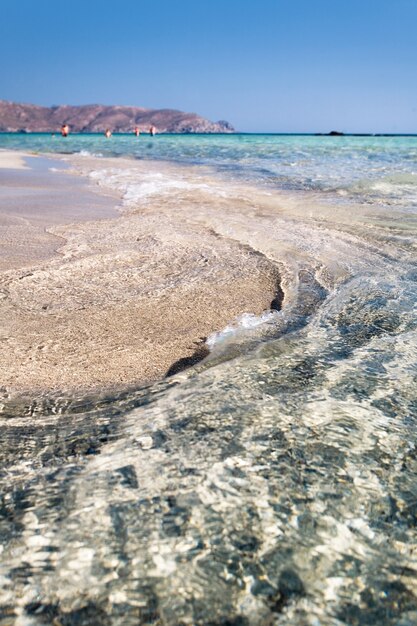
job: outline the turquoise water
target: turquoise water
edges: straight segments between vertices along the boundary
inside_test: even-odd
[[[283,307],[258,319],[242,319],[209,339],[210,356],[193,369],[145,388],[75,398],[62,394],[25,399],[3,397],[0,457],[2,493],[0,503],[1,564],[0,571],[0,626],[44,626],[48,624],[95,626],[161,625],[415,626],[417,619],[417,137],[208,136],[105,137],[93,136],[54,137],[1,135],[0,147],[32,151],[81,153],[77,165],[97,183],[122,193],[131,211],[160,201],[172,207],[179,220],[186,205],[220,237],[229,237],[268,257],[282,273]],[[105,157],[117,155],[160,162],[160,172],[139,175],[126,161],[119,169]],[[163,161],[200,166],[176,171],[166,170]],[[87,154],[101,155],[92,167]]]
[[[346,192],[359,195],[368,193],[372,197],[396,197],[402,194],[408,195],[415,202],[414,192],[417,187],[417,137],[340,137],[284,135],[158,135],[152,138],[148,136],[115,135],[108,139],[101,135],[71,135],[65,139],[47,134],[1,134],[0,147],[40,152],[93,154],[104,156],[127,156],[139,159],[164,160],[187,164],[209,165],[235,176],[287,189],[314,189]]]

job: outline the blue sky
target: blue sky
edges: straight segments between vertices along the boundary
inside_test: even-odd
[[[118,0],[0,0],[0,99],[48,105],[97,103],[134,105],[155,108],[174,108],[196,112],[212,120],[227,119],[239,130],[250,132],[324,132],[334,129],[350,132],[417,132],[417,0]]]

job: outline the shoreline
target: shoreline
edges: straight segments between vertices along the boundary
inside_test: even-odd
[[[204,358],[206,351],[203,338],[220,330],[243,313],[250,312],[257,315],[270,308],[280,282],[276,265],[255,251],[192,221],[189,214],[180,215],[157,197],[145,207],[116,211],[115,205],[120,204],[121,194],[92,187],[91,182],[70,172],[49,171],[53,158],[39,158],[37,168],[0,170],[0,177],[9,183],[9,197],[0,196],[0,219],[26,220],[25,241],[37,232],[37,250],[0,267],[2,338],[0,345],[0,375],[4,397],[63,392],[70,394],[145,385],[162,379],[166,375]],[[17,247],[22,235],[16,226],[8,248]],[[69,196],[57,212],[56,205],[65,197],[64,181]],[[145,173],[144,165],[132,163],[141,177]],[[99,166],[104,167],[110,160],[100,159]],[[49,206],[42,205],[43,200],[49,196]],[[57,157],[56,162],[71,160]]]

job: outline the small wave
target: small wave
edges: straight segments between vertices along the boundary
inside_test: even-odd
[[[83,149],[78,152],[74,153],[80,156],[87,157],[93,157],[102,158],[104,155],[102,153],[98,152],[94,152],[87,150]]]
[[[229,325],[222,330],[212,334],[207,338],[206,343],[211,351],[215,347],[236,336],[241,332],[254,330],[265,324],[274,320],[279,313],[275,311],[267,311],[258,316],[251,313],[245,313],[238,317],[235,322]]]
[[[146,174],[141,173],[138,181],[139,175],[137,169],[107,169],[93,170],[89,172],[90,178],[99,185],[112,188],[116,190],[122,194],[125,206],[133,206],[154,196],[165,196],[173,193],[204,190],[207,193],[216,193],[216,195],[222,195],[222,190],[217,188],[213,191],[209,186],[203,183],[198,183],[176,177],[169,176],[161,172],[154,172]]]

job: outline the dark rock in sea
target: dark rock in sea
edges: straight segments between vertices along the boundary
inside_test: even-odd
[[[0,132],[58,132],[63,124],[68,124],[71,132],[103,132],[107,127],[116,133],[133,132],[135,126],[146,133],[151,126],[155,126],[159,133],[226,133],[234,132],[233,126],[226,121],[212,122],[194,113],[190,113],[169,109],[148,109],[130,106],[83,105],[79,106],[57,105],[50,107],[44,107],[31,104],[21,104],[0,100]]]
[[[342,132],[333,130],[328,133],[329,136],[342,136],[345,134]]]

